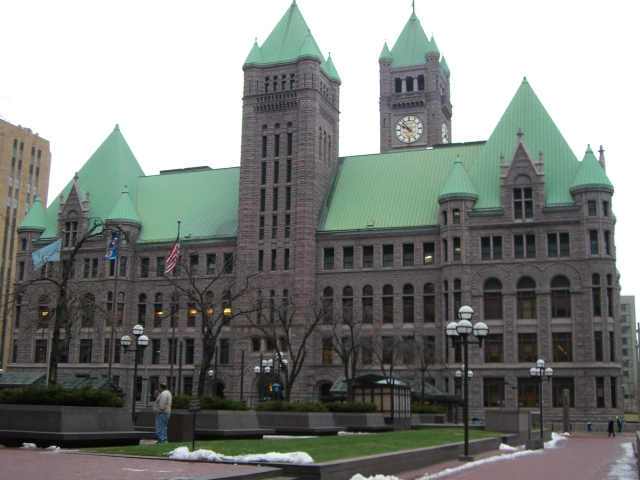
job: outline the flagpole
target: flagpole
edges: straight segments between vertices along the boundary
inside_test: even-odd
[[[174,277],[174,291],[171,314],[172,330],[172,334],[171,347],[169,352],[170,354],[170,366],[169,387],[174,395],[178,394],[180,392],[175,392],[173,372],[174,368],[176,350],[175,339],[175,331],[177,320],[175,317],[176,311],[176,306],[178,305],[177,296],[177,274],[176,269],[178,265],[175,266],[172,272]],[[178,219],[178,232],[176,242],[177,244],[179,242],[180,228],[181,221]],[[175,262],[179,262],[179,258]]]
[[[119,268],[119,255],[121,239],[118,237],[118,243],[116,246],[115,273],[114,292],[112,308],[113,321],[111,327],[109,349],[109,357],[107,391],[110,392],[112,388],[112,371],[115,349],[115,329],[117,322],[117,297],[118,299],[117,291]],[[133,379],[135,383],[138,379]]]

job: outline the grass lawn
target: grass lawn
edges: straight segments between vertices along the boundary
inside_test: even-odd
[[[307,453],[318,463],[356,457],[462,442],[464,441],[463,429],[435,429],[433,430],[412,430],[365,435],[329,436],[283,440],[232,440],[196,441],[195,449],[205,449],[229,456],[273,452],[286,453],[300,451]],[[148,456],[164,456],[179,446],[187,446],[191,449],[191,442],[176,442],[167,444],[85,449],[88,452]],[[471,440],[497,436],[501,434],[470,429],[469,436]]]

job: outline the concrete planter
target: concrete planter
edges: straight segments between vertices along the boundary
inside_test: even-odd
[[[47,447],[53,445],[61,447],[80,447],[138,445],[142,434],[134,431],[130,411],[122,408],[60,406],[20,405],[0,405],[0,444],[7,446],[18,446],[25,442],[34,443],[39,447]]]
[[[411,418],[411,422],[412,426],[420,424],[446,424],[446,414],[412,414]]]
[[[294,412],[268,412],[258,411],[257,414],[258,421],[261,428],[274,429],[276,434],[293,435],[336,435],[340,429],[335,425],[332,413],[318,413],[314,412],[310,413]]]
[[[389,431],[393,430],[393,425],[386,425],[383,415],[380,413],[333,413],[333,419],[336,427],[344,430],[356,432],[372,432]]]

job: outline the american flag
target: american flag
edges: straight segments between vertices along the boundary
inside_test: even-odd
[[[173,246],[171,250],[165,259],[165,276],[169,276],[174,269],[177,264],[179,256],[180,247],[179,242],[179,237],[177,237],[176,241]]]

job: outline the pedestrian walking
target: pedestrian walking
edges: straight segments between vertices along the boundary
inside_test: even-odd
[[[167,425],[170,417],[172,400],[171,393],[168,391],[165,383],[161,383],[155,393],[156,395],[156,399],[154,409],[156,416],[156,435],[159,443],[167,443]]]
[[[607,428],[608,434],[608,436],[609,438],[612,434],[615,439],[614,422],[613,417],[610,416],[608,419],[608,430]]]
[[[616,421],[618,428],[618,432],[621,433],[622,427],[622,421],[620,417],[618,416],[616,416]]]

